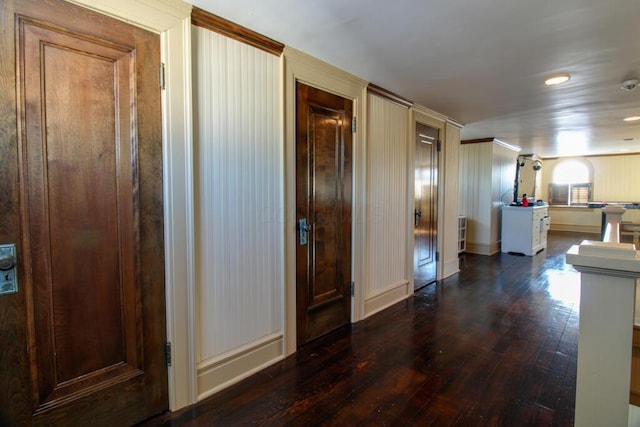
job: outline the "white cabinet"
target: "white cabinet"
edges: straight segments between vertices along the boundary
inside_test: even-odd
[[[502,210],[502,252],[508,252],[519,253],[531,256],[546,248],[547,244],[547,234],[550,224],[550,219],[547,206],[532,206],[528,207],[514,206],[504,206]]]

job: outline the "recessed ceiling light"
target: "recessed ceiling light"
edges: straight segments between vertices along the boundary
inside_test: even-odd
[[[622,82],[620,88],[624,90],[629,91],[633,90],[640,84],[640,80],[636,79],[631,79]]]
[[[544,82],[547,85],[555,85],[563,83],[568,81],[572,77],[567,73],[562,73],[558,74],[555,74],[547,77]]]
[[[623,120],[627,122],[636,121],[640,120],[640,116],[630,116],[623,119]]]

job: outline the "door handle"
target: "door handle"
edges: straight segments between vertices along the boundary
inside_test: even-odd
[[[422,212],[423,211],[415,209],[417,210],[414,210],[414,220],[415,226],[418,226],[419,224],[420,219],[422,215]]]
[[[298,220],[299,240],[300,245],[306,245],[308,242],[308,234],[312,229],[312,225],[308,223],[306,218],[302,218]]]
[[[16,249],[14,244],[5,244],[0,246],[0,295],[12,294],[18,292],[17,275],[17,264]]]
[[[11,254],[7,253],[4,253],[0,254],[0,271],[6,271],[11,270],[16,266],[17,262],[16,257]]]

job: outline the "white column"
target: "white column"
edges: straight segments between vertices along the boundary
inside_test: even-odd
[[[596,426],[627,426],[629,421],[629,404],[630,374],[636,278],[640,277],[640,257],[631,244],[609,243],[593,241],[583,241],[581,245],[572,247],[567,254],[567,263],[572,264],[581,274],[581,288],[575,419],[575,427]]]
[[[605,232],[603,237],[603,241],[607,242],[611,242],[620,243],[620,235],[622,219],[622,216],[625,212],[627,210],[620,206],[610,205],[602,209],[606,216],[606,223]]]

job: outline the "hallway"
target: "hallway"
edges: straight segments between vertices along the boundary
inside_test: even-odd
[[[441,282],[424,287],[411,298],[348,328],[343,328],[305,345],[296,354],[189,408],[155,418],[143,425],[150,426],[328,425],[512,426],[573,425],[574,414],[578,326],[579,274],[564,262],[564,255],[570,246],[586,239],[598,239],[597,235],[550,232],[548,249],[533,257],[499,254],[490,257],[467,254],[461,257],[461,272]]]

